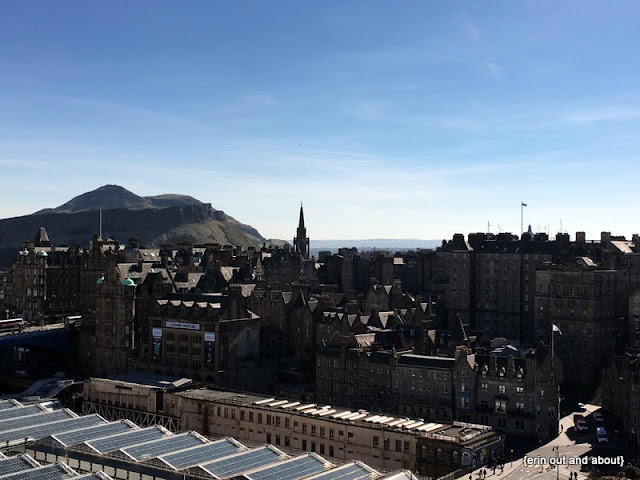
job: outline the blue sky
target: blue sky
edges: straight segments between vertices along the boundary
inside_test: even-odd
[[[179,193],[191,195],[258,229],[265,237],[291,239],[303,200],[309,236],[314,239],[410,238],[437,239],[475,231],[519,231],[521,201],[528,204],[523,218],[537,231],[587,231],[587,238],[598,238],[602,230],[629,237],[640,229],[636,222],[640,172],[640,58],[638,54],[640,5],[637,1],[460,1],[456,2],[392,1],[274,1],[218,2],[210,1],[0,2],[0,218],[23,215],[64,203],[72,197],[111,182],[141,195]]]

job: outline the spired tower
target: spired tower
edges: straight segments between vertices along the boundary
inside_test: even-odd
[[[304,220],[303,207],[301,202],[299,219],[299,223],[296,232],[296,237],[294,237],[293,242],[295,253],[301,255],[302,258],[309,259],[309,239],[306,235],[306,229],[304,224]]]

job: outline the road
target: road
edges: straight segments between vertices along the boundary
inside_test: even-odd
[[[498,469],[494,475],[493,469],[487,468],[487,478],[492,479],[527,480],[552,480],[557,479],[568,480],[572,471],[578,473],[578,479],[586,479],[588,475],[586,468],[581,471],[582,465],[577,463],[584,457],[595,458],[597,462],[603,459],[619,462],[621,457],[627,449],[623,439],[619,439],[614,432],[610,430],[608,422],[603,423],[608,432],[610,443],[602,446],[597,443],[595,431],[596,422],[587,415],[601,407],[594,405],[586,405],[588,412],[573,412],[560,420],[562,434],[547,444],[528,453],[525,457],[506,462],[502,472]],[[573,413],[581,413],[586,416],[589,424],[589,431],[582,433],[575,430],[573,423]],[[598,467],[601,471],[614,474],[620,470],[621,465]],[[474,480],[479,479],[479,469],[473,473]],[[557,458],[562,464],[558,467],[549,465],[555,463]]]

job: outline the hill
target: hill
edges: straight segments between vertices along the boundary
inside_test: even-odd
[[[0,270],[7,269],[12,258],[22,246],[24,241],[32,239],[41,226],[45,227],[51,240],[54,245],[88,244],[92,236],[99,231],[99,211],[102,207],[102,237],[116,239],[124,243],[131,237],[137,237],[140,243],[148,247],[159,247],[161,243],[176,243],[186,240],[196,243],[217,243],[259,247],[266,241],[255,228],[240,222],[211,206],[189,196],[170,194],[151,197],[140,197],[119,186],[107,185],[91,192],[83,194],[56,208],[40,210],[34,214],[0,220]]]
[[[143,197],[139,196],[120,186],[114,185],[105,185],[95,190],[77,196],[59,207],[44,209],[34,213],[38,215],[50,213],[76,213],[84,211],[113,209],[119,208],[139,210],[137,209],[164,208],[173,206],[190,205],[202,205],[203,203],[192,197],[184,195],[168,194],[155,196]]]

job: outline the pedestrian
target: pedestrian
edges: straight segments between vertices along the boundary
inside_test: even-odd
[[[472,474],[469,475],[469,480],[473,480]]]
[[[486,479],[486,469],[483,468],[482,473],[482,478],[485,479]]]

